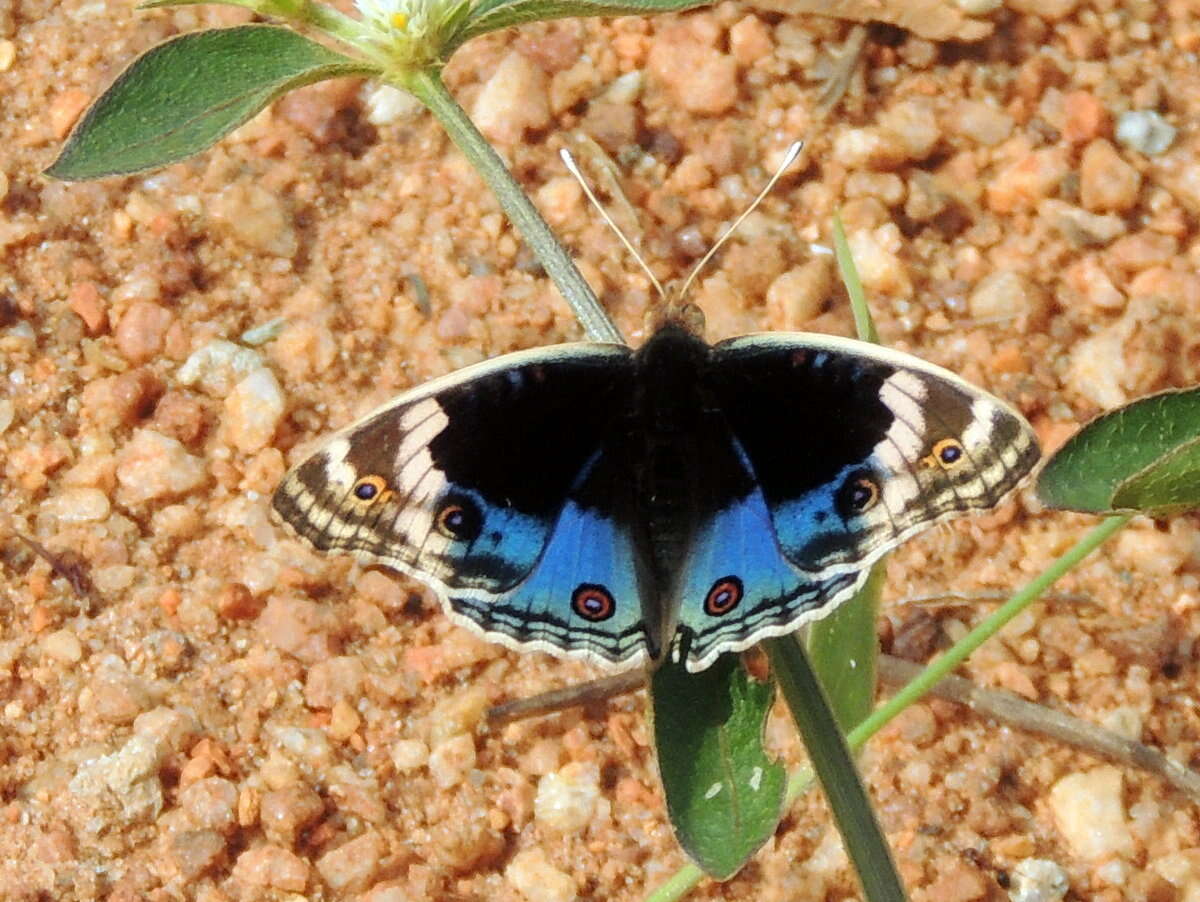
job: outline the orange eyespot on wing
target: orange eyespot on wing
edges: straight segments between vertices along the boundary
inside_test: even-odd
[[[934,444],[929,455],[921,459],[921,465],[926,468],[932,468],[936,467],[946,470],[952,469],[965,460],[966,456],[965,450],[961,442],[957,438],[949,437],[941,439]]]
[[[352,490],[353,496],[359,501],[367,505],[373,504],[387,499],[392,493],[388,490],[386,481],[380,476],[372,474],[358,479]]]

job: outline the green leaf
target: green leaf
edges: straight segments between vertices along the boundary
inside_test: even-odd
[[[874,707],[878,645],[876,625],[886,565],[883,560],[875,564],[862,588],[849,600],[838,606],[830,615],[810,625],[806,644],[811,663],[827,695],[837,721],[843,731],[848,731],[867,717]]]
[[[720,881],[732,877],[773,834],[781,817],[785,780],[784,766],[769,758],[764,747],[764,723],[771,706],[773,686],[751,680],[740,666],[737,655],[723,655],[707,670],[693,674],[682,663],[664,662],[655,672],[648,687],[658,762],[669,818],[680,845],[708,875]]]
[[[1200,438],[1200,389],[1172,390],[1143,398],[1103,415],[1082,428],[1050,458],[1038,478],[1036,492],[1043,503],[1052,508],[1102,513],[1131,509],[1156,514],[1200,507],[1200,457],[1195,447]]]
[[[288,29],[260,24],[187,34],[161,44],[134,61],[96,101],[70,135],[60,155],[44,174],[63,180],[80,180],[137,172],[171,164],[206,149],[287,91],[321,80],[340,76],[376,74],[379,68],[335,52]]]
[[[1115,509],[1136,510],[1156,516],[1176,514],[1200,507],[1200,437],[1181,445],[1142,471],[1120,484],[1112,497]]]
[[[475,6],[462,32],[455,37],[452,49],[470,39],[486,33],[534,21],[573,17],[648,15],[664,12],[679,11],[710,5],[713,0],[626,0],[622,2],[611,0],[485,0]]]
[[[887,844],[844,737],[800,642],[792,635],[763,642],[771,662],[772,674],[780,688],[796,723],[815,771],[819,777],[846,850],[862,885],[866,902],[906,902],[907,898]]]

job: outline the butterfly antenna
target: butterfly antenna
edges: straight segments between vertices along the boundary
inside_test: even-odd
[[[666,293],[663,287],[639,252],[613,220],[607,211],[594,194],[574,160],[573,155],[565,148],[561,148],[560,155],[564,164],[570,173],[575,177],[589,200],[597,210],[604,221],[617,236],[634,259],[647,275],[655,289],[661,298],[666,299]]]
[[[745,210],[714,244],[700,261],[693,268],[683,285],[679,293],[680,298],[686,297],[689,289],[699,274],[716,253],[744,221],[757,207],[799,155],[804,145],[802,141],[796,141],[788,148],[780,165],[757,196]]]

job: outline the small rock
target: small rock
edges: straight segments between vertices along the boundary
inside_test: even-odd
[[[255,595],[243,583],[231,582],[224,586],[218,596],[217,603],[217,610],[221,617],[228,620],[253,620],[261,613],[266,603],[264,598]]]
[[[1109,114],[1099,99],[1093,94],[1087,91],[1072,91],[1063,97],[1063,114],[1062,137],[1068,142],[1076,144],[1094,140],[1106,131],[1109,124]]]
[[[306,680],[304,694],[306,704],[314,708],[332,708],[336,701],[354,698],[360,694],[365,672],[362,662],[356,656],[337,656],[326,661],[318,662],[311,667]]]
[[[751,66],[760,59],[769,57],[774,48],[770,30],[757,15],[750,14],[737,21],[729,30],[730,51],[736,61],[743,66]]]
[[[784,272],[773,280],[766,292],[765,299],[767,308],[783,329],[796,330],[821,313],[823,305],[830,297],[834,287],[832,268],[828,258],[817,257],[799,266]]]
[[[420,102],[410,93],[388,85],[369,83],[364,101],[367,111],[367,121],[376,126],[389,125],[401,120],[412,119],[425,109]]]
[[[539,780],[534,806],[535,816],[539,824],[565,834],[576,833],[585,829],[592,820],[600,793],[598,766],[593,763],[571,762],[558,771],[547,774]]]
[[[1068,174],[1070,170],[1065,146],[1061,144],[1028,152],[1004,168],[988,183],[985,193],[988,206],[997,213],[1011,213],[1019,210],[1035,208],[1039,201],[1056,193],[1062,181]]]
[[[177,371],[176,378],[183,385],[196,386],[211,397],[225,398],[243,378],[264,367],[262,358],[256,351],[225,340],[217,339],[205,344],[190,355]]]
[[[119,501],[124,504],[138,504],[165,497],[185,494],[202,486],[207,481],[207,471],[202,459],[189,454],[180,442],[149,429],[138,429],[118,454],[116,474],[119,485]]]
[[[41,651],[48,657],[61,663],[72,664],[79,662],[82,658],[83,651],[81,642],[72,630],[65,628],[51,633],[43,638],[40,643]]]
[[[378,832],[370,831],[321,856],[316,863],[317,870],[328,887],[336,893],[339,899],[364,890],[373,882],[380,865],[380,859],[386,848]]]
[[[1009,270],[996,270],[981,279],[969,296],[967,304],[971,317],[981,320],[1015,318],[1027,313],[1035,306],[1036,288],[1019,273]]]
[[[1126,296],[1116,287],[1096,256],[1088,255],[1075,262],[1063,273],[1063,284],[1071,295],[1100,310],[1115,311],[1123,309],[1127,301]]]
[[[573,902],[577,897],[577,888],[571,876],[553,865],[540,847],[533,847],[517,853],[506,868],[504,874],[505,880],[529,902]]]
[[[1111,143],[1103,139],[1097,139],[1088,144],[1083,153],[1080,166],[1080,199],[1086,209],[1098,212],[1125,212],[1136,204],[1141,183],[1141,175],[1135,168],[1121,158]]]
[[[296,893],[303,892],[308,882],[309,864],[288,850],[272,845],[260,845],[247,850],[239,856],[232,871],[233,878],[250,886],[271,888]]]
[[[429,756],[428,766],[436,784],[443,789],[454,787],[463,781],[476,762],[476,751],[473,737],[467,734],[459,734],[440,743],[434,747]]]
[[[527,129],[545,128],[550,119],[547,78],[544,72],[521,53],[512,50],[501,62],[478,94],[473,110],[473,119],[476,125],[487,137],[500,144],[514,144],[520,140]]]
[[[429,759],[429,751],[425,743],[417,739],[401,739],[393,744],[391,754],[393,764],[398,772],[404,774],[413,772],[425,766]]]
[[[931,100],[923,98],[911,98],[899,102],[886,109],[879,117],[879,125],[884,134],[891,137],[903,150],[903,159],[917,161],[927,159],[937,146],[942,136],[934,106]]]
[[[1173,144],[1177,134],[1177,129],[1162,118],[1160,114],[1153,110],[1126,111],[1118,116],[1115,136],[1118,143],[1147,155],[1152,156],[1162,154]]]
[[[1046,198],[1038,204],[1038,215],[1049,222],[1066,238],[1079,247],[1103,246],[1128,232],[1128,226],[1122,217],[1114,213],[1103,215],[1097,214],[1055,198]]]
[[[236,825],[236,808],[238,793],[236,786],[230,781],[220,777],[212,776],[197,781],[184,789],[179,796],[179,804],[187,813],[193,826],[200,829],[215,831],[220,834],[226,834],[233,830]]]
[[[983,146],[996,146],[1011,137],[1014,126],[1012,115],[992,104],[979,101],[965,100],[958,103],[954,115],[948,120],[952,127],[960,134]]]
[[[1010,872],[1011,880],[1009,895],[1011,902],[1058,902],[1064,898],[1070,887],[1069,877],[1063,868],[1055,862],[1045,859],[1027,858],[1017,862]]]
[[[171,857],[180,876],[186,881],[195,880],[217,865],[225,852],[226,840],[220,834],[210,830],[184,830],[171,836]]]
[[[278,845],[289,847],[294,845],[299,834],[313,824],[324,814],[325,805],[319,794],[305,783],[294,783],[283,788],[264,793],[260,802],[260,820],[267,838]]]
[[[111,505],[106,494],[98,488],[68,488],[49,498],[43,504],[38,515],[44,515],[59,523],[97,522],[105,520],[111,511]]]
[[[215,219],[224,225],[235,238],[253,250],[283,258],[292,258],[300,247],[291,213],[279,197],[259,184],[243,178],[230,185],[214,198],[211,209]]]
[[[1126,816],[1123,798],[1123,777],[1119,770],[1111,766],[1101,766],[1087,772],[1071,774],[1059,780],[1050,790],[1049,805],[1059,830],[1073,854],[1083,859],[1096,862],[1115,856],[1129,858],[1135,853],[1135,845]]]
[[[204,433],[207,419],[205,408],[190,392],[174,390],[166,393],[154,408],[154,415],[150,425],[157,431],[190,447],[196,446]]]
[[[675,101],[688,113],[703,115],[719,115],[731,109],[738,99],[738,72],[736,59],[696,39],[685,26],[660,33],[659,38],[652,44],[647,61],[647,68],[670,92]]]
[[[1067,387],[1087,399],[1100,409],[1111,409],[1122,405],[1130,399],[1125,383],[1127,368],[1125,361],[1126,344],[1131,333],[1131,324],[1122,320],[1077,343],[1072,347],[1065,380]]]
[[[160,743],[146,736],[135,734],[115,753],[82,762],[68,785],[68,791],[87,805],[96,817],[88,821],[88,828],[94,829],[113,822],[129,823],[150,823],[159,815],[163,806],[162,786],[157,774],[163,758],[163,749]]]
[[[167,330],[174,321],[174,316],[171,311],[151,301],[135,301],[124,312],[115,330],[114,339],[118,350],[129,362],[142,363],[156,356],[162,348]]]
[[[96,335],[102,332],[107,326],[107,313],[105,304],[99,291],[94,283],[88,281],[78,283],[72,286],[68,296],[68,303],[71,310],[82,319],[89,335]]]
[[[1013,10],[1019,13],[1039,17],[1046,21],[1052,22],[1059,21],[1071,15],[1078,5],[1079,0],[1008,0],[1008,6]]]
[[[302,598],[272,596],[256,622],[258,632],[268,644],[292,655],[305,663],[314,664],[332,657],[335,653],[333,631],[337,629],[338,624],[332,612],[317,603]]]
[[[56,139],[60,141],[65,138],[90,101],[89,93],[77,88],[69,88],[56,95],[51,102],[48,113],[51,129]]]
[[[912,285],[905,266],[895,250],[898,245],[898,235],[894,225],[889,223],[876,229],[860,229],[851,233],[847,240],[862,282],[869,294],[876,294],[907,297],[911,295]]]
[[[273,372],[264,367],[253,371],[238,383],[225,400],[226,423],[229,439],[237,449],[248,455],[264,449],[272,440],[285,411],[285,399],[281,388]]]

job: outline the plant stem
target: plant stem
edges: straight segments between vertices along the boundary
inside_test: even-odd
[[[907,898],[888,845],[833,711],[801,643],[793,635],[764,641],[763,645],[770,659],[772,676],[783,693],[814,767],[818,774],[845,849],[862,886],[864,898],[870,902],[906,902]]]
[[[366,52],[362,36],[363,30],[359,21],[342,13],[338,10],[319,2],[300,4],[299,19],[353,47],[360,52]]]
[[[595,341],[623,343],[624,339],[562,246],[489,143],[478,131],[448,90],[437,71],[424,70],[405,77],[401,85],[428,107],[463,153],[488,184],[508,216],[573,310],[588,337]]]

